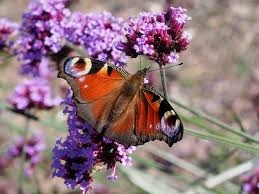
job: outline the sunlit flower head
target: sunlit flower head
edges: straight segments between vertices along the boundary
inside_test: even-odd
[[[125,26],[126,35],[126,40],[122,41],[118,43],[117,48],[125,52],[128,56],[135,57],[139,55],[145,55],[150,59],[156,61],[158,64],[163,65],[170,63],[177,63],[179,58],[178,54],[186,49],[192,36],[188,32],[184,31],[184,27],[187,21],[191,19],[190,17],[185,14],[187,10],[180,7],[178,8],[171,7],[168,11],[155,14],[143,12],[138,17],[134,18],[130,18],[129,22]]]

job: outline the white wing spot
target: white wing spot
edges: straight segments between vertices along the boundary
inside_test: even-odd
[[[80,82],[84,82],[85,80],[85,76],[81,77],[79,79]]]
[[[156,125],[156,129],[159,130],[161,127],[160,123],[157,123]]]
[[[175,123],[174,129],[177,129],[180,125],[180,120],[178,118]]]

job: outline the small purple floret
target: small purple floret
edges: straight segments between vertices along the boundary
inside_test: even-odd
[[[0,158],[0,170],[4,168],[9,167],[15,159],[20,157],[25,157],[25,174],[30,177],[31,177],[33,173],[35,168],[42,160],[42,152],[45,148],[44,140],[43,139],[41,134],[33,134],[30,138],[26,140],[24,137],[18,137],[13,144],[8,147],[6,152]]]
[[[62,98],[58,97],[53,97],[52,95],[51,88],[48,81],[44,79],[40,78],[33,78],[35,79],[28,80],[21,83],[15,87],[13,92],[11,96],[10,96],[8,100],[11,105],[16,109],[20,110],[24,110],[30,108],[45,109],[49,109],[60,104]]]
[[[18,28],[18,24],[9,20],[5,18],[1,18],[0,21],[0,51],[10,51],[12,45],[12,41],[9,39],[17,32]]]
[[[242,187],[244,192],[248,194],[255,194],[259,193],[259,166],[256,166],[251,173],[251,174],[244,175],[242,178]]]
[[[93,58],[105,61],[108,61],[116,65],[121,66],[126,64],[128,58],[124,55],[126,54],[116,48],[114,43],[123,39],[123,30],[122,26],[125,24],[121,18],[117,18],[108,12],[103,12],[99,14],[92,14],[94,13],[86,14],[81,13],[73,13],[70,18],[69,22],[67,22],[65,27],[66,37],[68,40],[75,44],[82,45],[86,48],[87,54]]]
[[[156,14],[146,13],[142,13],[136,18],[130,18],[129,23],[125,25],[126,37],[126,41],[121,41],[117,44],[117,48],[125,52],[128,56],[135,57],[139,55],[145,55],[150,59],[156,61],[158,64],[163,65],[170,63],[177,63],[180,55],[176,54],[184,51],[187,47],[192,36],[187,32],[183,30],[184,26],[188,20],[192,19],[184,13],[187,11],[187,10],[180,7],[178,8],[171,7],[168,11]]]
[[[70,14],[69,10],[65,7],[67,0],[40,0],[38,1],[33,1],[29,4],[28,11],[23,14],[21,26],[19,30],[19,37],[15,44],[15,53],[18,57],[18,58],[22,63],[21,73],[28,75],[39,76],[39,65],[42,61],[43,57],[49,54],[57,53],[62,48],[63,44],[62,42],[64,35],[62,24],[64,21]]]

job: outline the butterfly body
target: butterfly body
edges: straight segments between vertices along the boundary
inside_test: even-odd
[[[183,132],[183,125],[176,113],[168,102],[151,86],[143,82],[146,74],[147,69],[140,70],[135,74],[131,75],[126,71],[115,66],[104,62],[88,58],[76,57],[65,60],[67,61],[59,66],[59,77],[64,78],[72,88],[77,109],[77,115],[89,123],[99,132],[113,140],[127,147],[133,145],[143,144],[151,140],[164,140],[170,147],[177,141],[181,140]]]

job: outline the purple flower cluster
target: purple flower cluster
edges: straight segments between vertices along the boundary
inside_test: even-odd
[[[77,13],[73,13],[70,19],[67,23],[65,29],[67,39],[73,43],[84,46],[87,51],[88,55],[93,58],[105,61],[109,61],[116,65],[120,66],[126,63],[128,58],[126,57],[124,52],[121,51],[116,48],[114,42],[123,40],[123,29],[122,27],[124,23],[122,19],[114,17],[111,13],[107,12],[102,12],[104,13],[96,14],[91,13],[89,14]]]
[[[16,109],[20,110],[24,110],[29,108],[48,109],[60,104],[62,98],[58,97],[52,97],[51,86],[50,88],[49,82],[44,79],[40,78],[33,78],[35,79],[28,80],[16,86],[10,98],[8,99],[10,104]]]
[[[123,146],[104,138],[93,129],[85,122],[81,119],[77,117],[76,110],[74,102],[72,98],[72,92],[69,92],[67,96],[64,101],[64,103],[66,106],[63,113],[68,115],[67,123],[69,132],[69,134],[63,142],[61,140],[57,140],[56,145],[53,150],[53,159],[52,168],[54,169],[53,176],[60,177],[66,181],[64,181],[68,188],[73,189],[76,185],[80,185],[81,190],[85,193],[91,188],[91,183],[93,180],[92,175],[93,171],[106,164],[107,169],[111,169],[112,173],[106,178],[113,180],[117,178],[116,173],[115,175],[116,162],[120,162],[125,166],[130,166],[132,159],[127,155],[131,153],[136,149],[133,146],[126,149]]]
[[[246,192],[248,194],[258,194],[259,192],[259,166],[256,166],[252,173],[253,174],[243,176],[242,178],[242,182],[243,186],[242,187],[244,192]]]
[[[36,1],[32,1],[29,5],[28,12],[23,14],[22,23],[19,32],[19,37],[15,45],[18,58],[22,63],[22,67],[21,72],[28,75],[38,76],[39,72],[38,67],[41,62],[42,58],[48,54],[57,53],[61,49],[62,45],[62,39],[64,35],[63,29],[62,25],[66,17],[70,15],[70,11],[65,7],[66,0],[40,0]]]
[[[11,45],[10,38],[16,32],[18,28],[18,24],[9,20],[5,18],[1,18],[0,21],[0,51],[4,51],[9,50]]]
[[[186,49],[188,45],[191,38],[191,35],[187,32],[183,30],[185,23],[192,18],[184,14],[187,10],[180,7],[178,8],[170,7],[168,11],[156,14],[146,13],[141,13],[139,17],[135,18],[130,18],[130,22],[125,25],[126,35],[126,41],[122,41],[117,44],[117,48],[125,52],[128,56],[135,57],[139,55],[145,55],[150,59],[156,61],[158,64],[163,65],[170,63],[176,63],[179,57],[178,53]]]
[[[0,157],[0,169],[2,169],[8,167],[14,160],[14,159],[25,156],[26,165],[25,168],[25,173],[27,176],[31,176],[34,170],[36,165],[42,161],[42,157],[41,154],[45,147],[45,145],[42,138],[42,135],[37,134],[33,134],[30,138],[26,140],[24,137],[20,137],[15,140],[14,144],[10,146],[7,150],[5,154]]]

